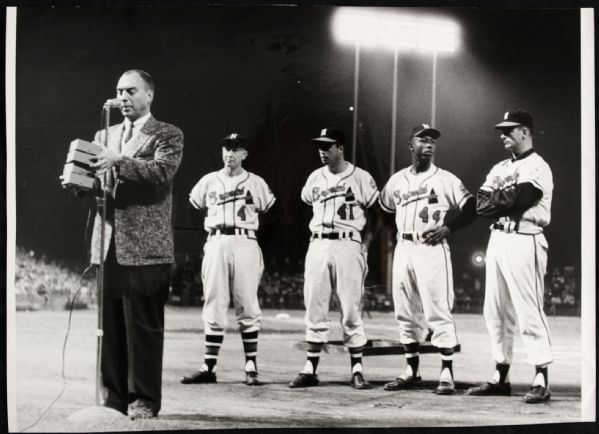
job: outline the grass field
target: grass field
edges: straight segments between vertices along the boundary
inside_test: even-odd
[[[458,393],[452,396],[438,396],[432,393],[438,379],[440,362],[438,354],[422,354],[421,373],[425,381],[423,389],[400,392],[387,392],[381,387],[404,370],[406,360],[400,355],[370,356],[364,358],[366,376],[375,386],[373,390],[358,391],[349,387],[349,355],[340,348],[333,348],[322,356],[319,367],[320,387],[304,389],[289,389],[286,384],[297,375],[305,360],[305,353],[296,347],[304,337],[303,311],[288,311],[289,319],[276,319],[277,311],[265,311],[259,345],[258,364],[261,378],[266,384],[260,387],[249,387],[244,384],[244,360],[241,339],[231,318],[217,366],[218,383],[207,385],[184,385],[179,382],[180,377],[198,368],[202,361],[203,339],[200,308],[168,308],[166,312],[166,325],[163,382],[163,406],[158,420],[130,421],[123,417],[100,421],[72,422],[67,418],[78,410],[95,404],[96,310],[74,311],[66,353],[65,371],[67,382],[64,394],[39,423],[28,431],[100,431],[300,427],[354,427],[459,426],[569,422],[580,421],[581,390],[580,363],[580,317],[550,317],[555,362],[550,368],[549,375],[553,396],[548,404],[528,405],[520,400],[532,380],[533,369],[527,364],[521,340],[516,341],[514,363],[510,373],[515,395],[508,397],[471,397],[463,394],[466,387],[489,379],[493,368],[486,329],[481,315],[455,315],[462,349],[455,357],[454,370]],[[61,353],[67,326],[68,312],[64,311],[17,312],[16,387],[17,429],[21,430],[33,423],[62,388]],[[372,313],[372,318],[364,318],[369,339],[397,340],[396,327],[392,313]],[[337,312],[332,312],[332,339],[342,339]]]

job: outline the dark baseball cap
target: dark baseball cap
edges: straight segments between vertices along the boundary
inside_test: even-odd
[[[246,138],[242,134],[236,133],[231,133],[226,136],[220,140],[221,147],[232,148],[242,148],[247,149],[248,147]]]
[[[519,109],[518,110],[505,112],[504,116],[503,121],[494,126],[495,129],[499,129],[520,126],[525,126],[533,129],[533,118],[529,113]]]
[[[423,123],[413,127],[410,137],[423,137],[427,136],[437,140],[441,135],[439,131],[433,128],[429,124]]]
[[[335,143],[341,145],[345,145],[345,135],[343,131],[337,128],[333,127],[328,127],[322,129],[319,137],[312,139],[312,143],[317,145],[321,145],[326,143],[331,145]]]

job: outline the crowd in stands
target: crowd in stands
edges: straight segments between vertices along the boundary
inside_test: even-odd
[[[565,313],[580,314],[580,301],[581,297],[580,288],[580,278],[576,275],[574,267],[570,266],[560,268],[555,267],[552,272],[547,274],[546,278],[545,295],[545,311],[554,315],[558,313]]]
[[[80,271],[67,264],[49,260],[44,255],[37,255],[32,251],[18,248],[16,258],[15,292],[18,306],[33,308],[61,308],[67,306],[80,285]],[[303,260],[292,261],[288,258],[273,258],[266,264],[258,292],[260,304],[264,309],[303,309]],[[580,315],[580,279],[573,266],[554,267],[546,276],[544,308],[547,314]],[[199,306],[203,305],[201,274],[202,252],[178,254],[173,269],[173,277],[170,303],[174,305],[191,306]],[[481,313],[484,299],[484,271],[473,276],[467,272],[456,272],[454,276],[454,312]],[[366,312],[375,311],[389,312],[393,310],[393,303],[391,295],[384,286],[367,280],[363,308]],[[96,305],[96,286],[95,273],[91,272],[85,279],[76,300],[76,308]],[[336,309],[336,302],[333,296],[331,308]]]
[[[47,308],[61,308],[69,305],[80,286],[81,276],[82,271],[76,271],[73,266],[49,260],[43,255],[38,255],[32,250],[17,248],[15,266],[15,292],[17,309],[25,310]],[[96,304],[96,291],[95,276],[92,271],[89,277],[85,278],[75,301],[74,307],[81,308]]]

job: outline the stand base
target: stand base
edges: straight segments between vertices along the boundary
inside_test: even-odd
[[[91,422],[112,421],[127,418],[124,414],[112,408],[100,406],[92,406],[88,407],[85,407],[79,410],[67,417],[67,420],[74,423]]]

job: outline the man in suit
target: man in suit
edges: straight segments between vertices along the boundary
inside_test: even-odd
[[[164,328],[164,307],[169,291],[171,265],[174,261],[172,226],[172,181],[182,157],[183,134],[177,127],[157,120],[149,113],[154,94],[154,84],[150,75],[141,70],[128,70],[120,78],[117,85],[117,97],[120,101],[120,109],[125,121],[108,129],[108,146],[103,149],[92,166],[100,180],[107,180],[100,185],[107,190],[105,237],[104,241],[103,320],[103,342],[101,358],[101,372],[105,395],[104,405],[129,415],[132,419],[156,417],[160,409]],[[101,217],[99,212],[95,218],[92,240],[92,264],[100,264]],[[96,132],[94,142],[104,144],[106,130]]]

